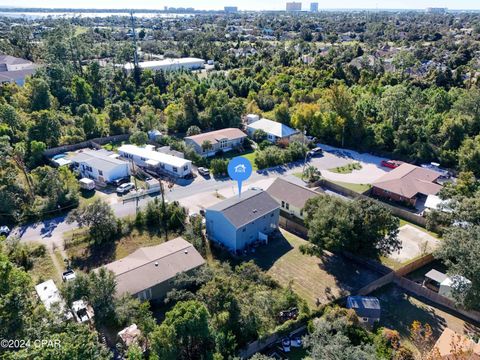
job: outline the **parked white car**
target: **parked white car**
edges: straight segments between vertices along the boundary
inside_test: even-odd
[[[0,236],[8,236],[10,233],[10,228],[6,226],[0,226]]]
[[[135,188],[135,185],[132,183],[125,183],[116,188],[116,192],[119,194],[125,194],[131,191],[131,190]]]
[[[70,269],[64,272],[63,272],[62,276],[62,280],[65,282],[71,281],[75,279],[76,277],[76,275],[74,271]]]

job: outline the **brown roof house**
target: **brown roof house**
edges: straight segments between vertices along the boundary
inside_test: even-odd
[[[282,212],[285,212],[299,219],[303,220],[303,209],[308,199],[316,197],[320,195],[320,193],[305,187],[280,178],[277,178],[266,191],[272,197],[276,200],[281,207]]]
[[[433,358],[463,360],[480,360],[480,344],[476,343],[472,340],[463,335],[457,333],[449,328],[445,328],[443,332],[435,344],[432,352]]]
[[[398,202],[404,203],[415,206],[419,197],[425,198],[429,195],[435,195],[441,190],[442,186],[435,182],[441,175],[440,173],[427,169],[406,163],[404,163],[388,173],[384,175],[372,184],[372,194],[379,197]]]
[[[247,135],[237,128],[228,128],[214,131],[191,136],[183,138],[186,144],[192,146],[197,153],[202,156],[214,156],[219,151],[225,152],[242,147],[244,140],[247,136]],[[208,142],[210,146],[208,148],[204,146]]]
[[[116,277],[117,287],[116,296],[119,297],[127,293],[142,300],[162,300],[173,287],[172,279],[178,274],[184,272],[190,272],[206,263],[205,261],[192,244],[180,237],[158,245],[140,248],[126,257],[106,265],[104,267],[114,273]]]

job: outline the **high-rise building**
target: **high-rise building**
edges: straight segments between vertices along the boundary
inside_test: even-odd
[[[311,3],[310,4],[310,11],[313,12],[318,12],[319,5],[318,2],[313,2]]]
[[[287,2],[286,5],[286,11],[301,11],[302,9],[302,3],[300,2]]]
[[[225,6],[224,8],[224,12],[229,13],[233,13],[238,12],[238,7],[236,6]]]

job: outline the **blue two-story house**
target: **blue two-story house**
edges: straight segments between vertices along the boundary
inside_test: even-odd
[[[239,197],[234,197],[223,201],[211,207],[206,210],[206,225],[207,235],[210,240],[221,244],[233,252],[241,251],[247,246],[259,240],[260,241],[268,242],[268,235],[278,229],[280,208],[279,204],[266,192],[262,190],[248,190]]]

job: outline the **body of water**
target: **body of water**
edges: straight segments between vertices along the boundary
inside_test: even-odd
[[[76,17],[91,18],[104,18],[113,16],[122,17],[128,17],[131,15],[126,12],[20,12],[22,11],[14,12],[4,12],[0,11],[0,17],[20,18],[31,19],[38,19],[51,17],[52,18],[72,18]],[[134,16],[138,18],[153,18],[157,17],[162,18],[170,18],[191,17],[195,14],[181,13],[183,14],[169,13],[135,13],[134,11]]]

